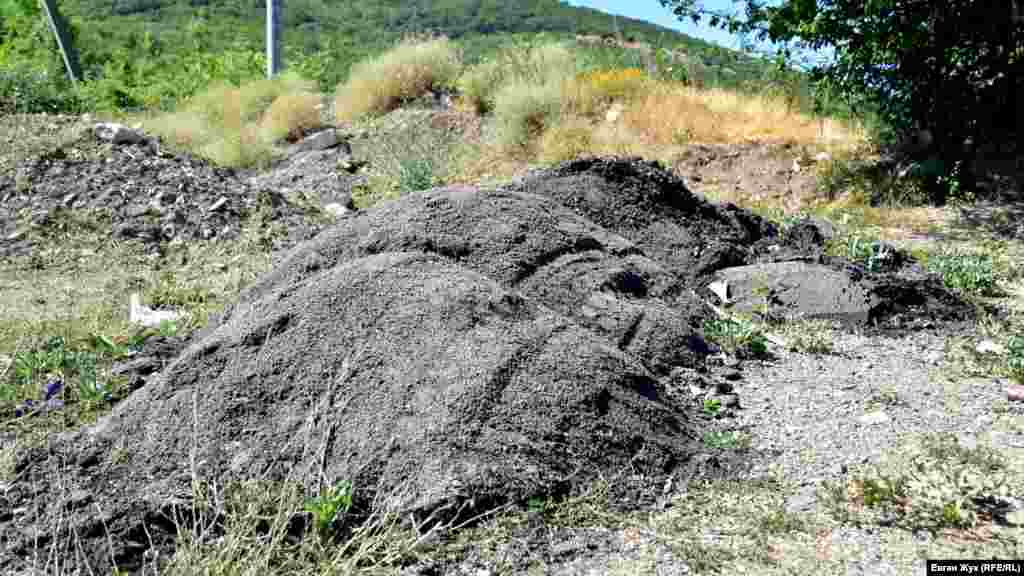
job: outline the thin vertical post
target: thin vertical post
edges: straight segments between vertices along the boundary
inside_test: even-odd
[[[282,68],[281,55],[281,42],[280,35],[281,29],[280,20],[280,16],[283,0],[266,0],[267,9],[266,20],[266,43],[267,75],[268,79],[272,78],[278,74]]]
[[[81,76],[77,53],[73,45],[64,20],[60,13],[55,0],[42,0],[41,3],[63,59],[69,78],[74,85]]]

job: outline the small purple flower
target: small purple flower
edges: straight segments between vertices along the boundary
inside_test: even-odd
[[[63,387],[64,383],[60,376],[55,376],[48,381],[45,387],[45,400],[49,401],[60,392]]]

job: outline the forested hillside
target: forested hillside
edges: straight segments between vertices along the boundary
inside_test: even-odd
[[[72,107],[126,109],[170,106],[215,81],[239,82],[259,76],[266,64],[263,55],[265,4],[262,0],[59,0],[58,5],[70,23],[86,80],[85,103],[68,103],[69,87],[62,85],[63,67],[37,4],[30,0],[0,0],[0,68],[9,71],[0,81],[0,109],[55,110]],[[318,82],[323,91],[330,92],[345,79],[353,63],[391,47],[398,39],[412,35],[445,35],[460,43],[464,61],[471,64],[509,42],[530,41],[539,33],[555,40],[583,37],[613,39],[624,44],[644,44],[664,54],[666,49],[689,55],[691,76],[696,68],[702,80],[736,87],[771,76],[770,67],[763,61],[643,21],[623,18],[553,0],[502,2],[495,0],[398,1],[394,0],[288,0],[283,3],[283,36],[286,66]],[[642,65],[638,51],[604,45],[589,47],[600,58],[629,66]],[[13,105],[14,92],[24,95]]]

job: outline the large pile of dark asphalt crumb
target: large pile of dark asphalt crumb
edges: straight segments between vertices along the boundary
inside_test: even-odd
[[[740,210],[709,205],[653,163],[600,159],[571,162],[497,190],[459,187],[429,190],[342,218],[337,225],[293,250],[276,268],[251,286],[176,358],[93,427],[17,458],[18,480],[7,490],[0,520],[0,572],[20,569],[36,549],[58,549],[73,565],[105,570],[112,556],[123,569],[140,566],[147,545],[171,546],[174,529],[164,515],[186,505],[194,477],[222,486],[234,479],[295,479],[312,491],[323,482],[354,481],[357,500],[415,514],[469,514],[499,503],[578,488],[599,475],[610,477],[624,470],[656,479],[692,462],[700,448],[697,405],[679,401],[669,375],[675,367],[698,368],[710,350],[699,331],[710,311],[693,293],[695,279],[727,264],[752,262],[751,244],[773,231],[765,222]],[[56,468],[62,469],[60,486],[50,481]]]

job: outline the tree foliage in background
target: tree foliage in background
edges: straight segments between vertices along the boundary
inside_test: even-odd
[[[924,128],[932,131],[937,156],[949,169],[965,157],[964,140],[971,139],[976,146],[1017,140],[1024,109],[1024,1],[1015,0],[783,0],[770,6],[762,0],[743,0],[741,13],[704,8],[699,0],[658,0],[682,19],[703,20],[736,34],[773,42],[784,47],[781,52],[790,57],[794,47],[817,50],[828,47],[835,49],[834,61],[814,66],[811,76],[832,91],[860,95],[875,103],[887,122],[901,134]]]

